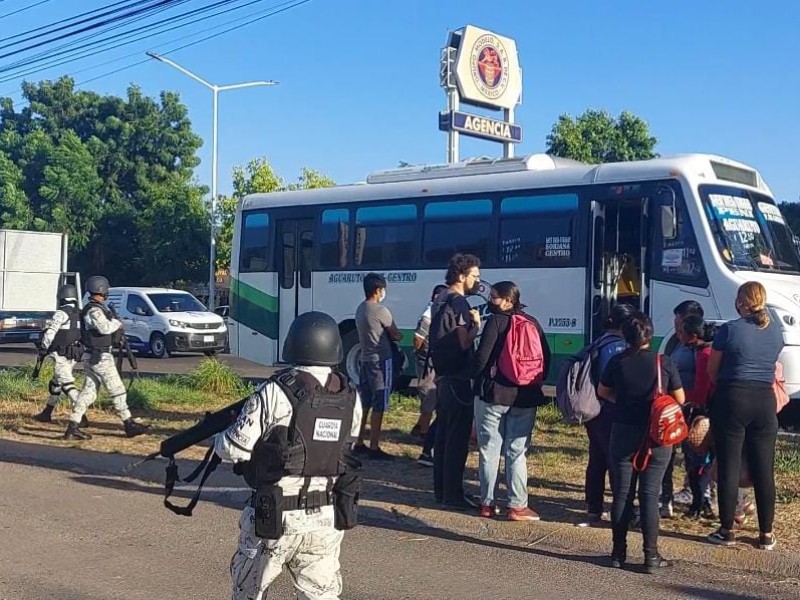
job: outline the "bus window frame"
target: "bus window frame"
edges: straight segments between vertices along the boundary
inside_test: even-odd
[[[237,268],[237,273],[267,273],[275,271],[274,252],[273,248],[274,240],[274,230],[275,218],[273,212],[269,209],[261,208],[241,211],[241,229],[239,237]],[[268,218],[267,225],[267,238],[265,244],[267,254],[265,268],[256,269],[243,267],[243,256],[242,252],[244,248],[243,242],[245,237],[247,220],[249,215],[264,215]]]

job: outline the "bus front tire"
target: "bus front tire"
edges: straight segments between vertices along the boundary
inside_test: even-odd
[[[358,385],[360,379],[359,372],[360,348],[357,331],[353,329],[342,334],[343,352],[343,361],[340,365],[340,370],[347,375],[354,385]]]

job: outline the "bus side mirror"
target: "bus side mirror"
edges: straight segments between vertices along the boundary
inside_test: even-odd
[[[675,239],[677,232],[677,224],[676,220],[675,207],[671,205],[666,206],[661,206],[661,228],[662,238],[665,240]]]

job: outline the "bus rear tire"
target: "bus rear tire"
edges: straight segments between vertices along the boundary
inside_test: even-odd
[[[354,385],[358,385],[360,378],[359,364],[361,351],[357,330],[351,329],[342,335],[343,351],[343,360],[340,366],[341,372],[345,373]]]

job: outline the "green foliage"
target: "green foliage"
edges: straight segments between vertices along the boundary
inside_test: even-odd
[[[315,170],[304,167],[297,181],[287,184],[273,169],[266,157],[260,157],[250,161],[244,166],[235,166],[233,172],[233,194],[229,197],[220,196],[217,207],[217,217],[218,225],[216,238],[217,248],[217,269],[225,269],[230,266],[232,247],[232,242],[235,214],[241,200],[248,194],[321,188],[335,186],[335,181]]]
[[[658,139],[650,135],[649,128],[646,122],[632,113],[625,111],[616,118],[605,111],[590,109],[575,118],[566,114],[560,116],[547,138],[547,152],[553,155],[572,159],[591,164],[649,159],[657,156],[654,149]]]
[[[245,383],[239,375],[229,366],[214,358],[204,358],[197,367],[184,378],[186,384],[199,391],[217,396],[225,396],[239,398],[248,395],[251,391],[251,387]]]
[[[29,399],[37,395],[37,382],[33,381],[31,377],[33,365],[24,367],[17,367],[0,370],[0,401],[13,401],[23,399]]]
[[[193,181],[193,169],[200,162],[195,153],[203,141],[192,132],[186,109],[175,93],[163,92],[157,100],[144,95],[136,85],[129,88],[125,98],[75,90],[73,79],[65,77],[58,80],[22,84],[23,94],[28,105],[16,111],[10,98],[0,99],[0,213],[4,226],[69,233],[73,269],[89,274],[104,273],[115,285],[162,284],[177,279],[202,280],[206,273],[210,222],[202,199],[206,189]]]
[[[128,403],[131,408],[139,410],[150,410],[169,405],[202,406],[209,404],[211,399],[207,393],[188,385],[184,378],[177,376],[166,376],[155,378],[138,378],[128,392]]]
[[[787,223],[796,236],[800,236],[800,202],[794,202],[790,203],[786,202],[780,204],[779,207],[786,220]]]

